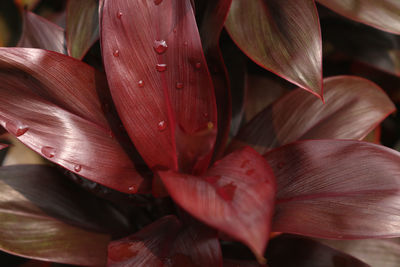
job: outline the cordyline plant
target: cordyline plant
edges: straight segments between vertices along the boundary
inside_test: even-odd
[[[10,134],[54,164],[4,166],[0,168],[0,249],[8,253],[36,260],[29,263],[44,266],[40,261],[89,266],[321,266],[369,266],[346,252],[358,255],[331,239],[370,239],[360,243],[374,249],[386,241],[388,252],[399,244],[394,238],[400,236],[400,153],[379,144],[379,124],[396,109],[390,98],[378,85],[364,78],[348,75],[322,77],[322,42],[319,15],[325,21],[337,21],[355,25],[398,42],[396,34],[400,34],[400,2],[388,0],[318,0],[318,10],[314,0],[68,0],[66,10],[66,27],[54,24],[63,16],[52,13],[46,19],[29,10],[40,11],[41,1],[20,1],[2,2],[2,13],[16,12],[22,22],[22,33],[9,31],[0,38],[4,47],[0,48],[0,123]],[[325,54],[332,55],[326,66],[346,56],[396,80],[399,53],[398,47],[364,47],[362,43],[336,55],[331,49],[341,47],[327,26]],[[389,57],[391,64],[382,66],[370,57],[372,50]],[[347,37],[345,27],[331,31]],[[340,15],[368,25],[352,23]],[[361,141],[369,134],[371,142]],[[270,75],[267,69],[284,79]]]

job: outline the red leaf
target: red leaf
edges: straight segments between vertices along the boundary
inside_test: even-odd
[[[75,58],[82,59],[89,49],[99,38],[99,20],[98,16],[99,12],[99,5],[98,0],[88,0],[84,1],[78,0],[69,0],[67,4],[67,35],[66,33],[68,54]]]
[[[318,15],[314,2],[315,1],[309,0],[300,1],[296,0],[288,0],[284,1],[278,0],[254,0],[252,1],[233,1],[226,23],[226,27],[230,35],[235,42],[254,62],[299,86],[322,98],[322,46]]]
[[[400,2],[391,0],[381,0],[377,1],[365,0],[354,0],[350,1],[334,0],[316,0],[320,3],[340,14],[356,21],[361,22],[385,31],[391,32],[396,34],[400,34]]]
[[[201,172],[207,167],[211,156],[216,134],[217,118],[214,90],[204,57],[190,0],[138,1],[123,0],[113,1],[105,0],[103,9],[101,35],[103,57],[111,91],[122,120],[137,149],[151,168],[161,167],[190,172]]]
[[[167,216],[144,228],[135,234],[123,239],[111,242],[109,246],[109,257],[108,262],[109,266],[189,266],[221,266],[222,255],[220,250],[219,243],[213,230],[199,224],[194,224],[189,226],[183,227],[175,216]]]
[[[36,48],[40,48],[66,54],[66,51],[64,47],[65,38],[64,37],[64,29],[40,16],[28,11],[23,11],[23,30],[22,35],[18,43],[17,47]]]
[[[143,182],[143,178],[136,172],[134,166],[117,141],[109,135],[111,131],[101,110],[96,90],[101,90],[105,83],[90,66],[72,58],[42,50],[18,48],[0,48],[0,124],[21,141],[29,147],[54,162],[69,170],[101,184],[126,193],[133,193],[137,191]]]
[[[268,239],[271,218],[273,211],[275,185],[273,173],[269,166],[259,154],[250,148],[246,148],[241,151],[234,152],[218,162],[202,176],[198,177],[170,171],[158,172],[171,196],[180,206],[195,217],[245,243],[258,257],[262,257]]]
[[[242,128],[230,149],[250,144],[257,149],[259,153],[264,153],[272,148],[298,140],[307,139],[362,139],[371,131],[385,118],[396,109],[394,105],[385,93],[375,84],[362,78],[347,76],[337,76],[324,80],[325,96],[325,104],[300,89],[294,90],[258,114],[255,118]]]
[[[400,237],[400,177],[400,153],[385,147],[365,142],[346,140],[309,140],[290,144],[267,153],[265,157],[274,169],[278,185],[276,211],[274,217],[273,231],[292,233],[323,238],[344,239],[355,239],[375,237]]]

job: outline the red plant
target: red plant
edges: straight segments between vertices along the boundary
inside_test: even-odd
[[[0,124],[23,143],[63,169],[53,166],[29,165],[0,167],[0,250],[32,259],[80,265],[104,265],[107,260],[109,266],[260,266],[267,258],[269,266],[307,266],[310,261],[320,265],[367,266],[362,261],[306,238],[284,235],[272,239],[270,248],[266,250],[268,242],[277,232],[329,239],[387,238],[400,236],[400,154],[392,149],[362,140],[395,110],[395,106],[383,90],[374,83],[361,77],[342,75],[322,79],[322,44],[318,11],[313,0],[196,1],[182,0],[115,0],[89,1],[68,0],[66,30],[27,10],[21,11],[24,24],[18,47],[0,48]],[[359,0],[359,10],[335,0],[320,3],[351,18],[394,33],[400,33],[399,5],[386,0],[381,6],[366,0]],[[235,50],[226,35],[223,41],[226,65],[220,49],[220,37],[224,24],[230,37],[249,59],[300,87],[296,88],[263,72],[255,76],[245,64],[246,57]],[[257,93],[267,87],[284,96],[279,98]],[[96,58],[95,43],[100,37],[101,59]],[[247,246],[255,256],[247,255],[240,242]],[[389,17],[368,16],[372,11]],[[92,192],[106,199],[95,198]]]

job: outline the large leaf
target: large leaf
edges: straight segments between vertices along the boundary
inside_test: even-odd
[[[400,34],[400,2],[396,0],[353,0],[349,1],[337,0],[316,0],[320,3],[340,14],[349,18],[389,32]]]
[[[323,238],[344,239],[356,239],[374,237],[400,237],[400,153],[385,147],[365,142],[349,140],[310,140],[292,143],[269,152],[265,156],[272,167],[277,178],[277,201],[272,231],[292,233]]]
[[[361,261],[351,256],[322,244],[313,240],[295,236],[284,235],[279,237],[272,239],[268,248],[266,255],[269,267],[345,267],[367,267],[368,265]]]
[[[82,229],[72,225],[79,225],[89,229],[97,228],[98,220],[111,220],[118,215],[105,206],[101,207],[100,202],[96,201],[92,197],[69,182],[51,167],[41,165],[19,165],[21,166],[4,167],[0,168],[0,249],[7,252],[25,257],[62,263],[93,266],[105,264],[107,249],[109,239],[108,235]]]
[[[89,49],[99,38],[99,20],[98,16],[99,0],[88,0],[84,1],[78,0],[69,0],[67,4],[67,35],[66,33],[68,54],[73,57],[80,59],[84,56]]]
[[[278,0],[264,0],[242,1],[233,1],[226,23],[226,28],[234,41],[251,59],[261,66],[271,71],[322,98],[322,47],[318,16],[314,1],[310,0],[288,0],[284,1]]]
[[[23,11],[23,30],[22,35],[19,41],[17,46],[21,47],[32,48],[40,48],[66,54],[65,44],[64,29],[40,16],[28,11]]]
[[[262,111],[241,130],[230,148],[241,146],[244,144],[251,145],[261,153],[264,153],[272,148],[298,140],[303,139],[362,139],[386,117],[395,110],[394,105],[385,93],[375,84],[362,78],[347,76],[339,76],[325,79],[324,84],[325,92],[324,96],[326,103],[324,104],[314,97],[300,89],[296,89]]]
[[[101,35],[103,58],[111,91],[121,118],[137,149],[151,168],[166,168],[190,172],[201,172],[208,166],[216,136],[217,118],[214,90],[204,57],[190,0],[138,1],[119,0],[115,1],[104,0]]]
[[[275,183],[272,171],[263,158],[251,148],[246,148],[240,151],[236,151],[219,161],[202,176],[193,176],[171,171],[159,172],[160,176],[171,196],[180,206],[195,217],[245,243],[258,257],[262,257],[268,238],[270,227],[270,222],[273,211],[275,188]]]
[[[222,257],[218,241],[214,231],[197,223],[197,224],[186,226],[182,226],[175,216],[166,216],[151,224],[141,230],[137,233],[123,239],[111,242],[109,246],[108,261],[109,266],[185,266],[189,267],[204,266],[222,266]]]
[[[54,162],[69,170],[101,184],[126,193],[133,193],[138,191],[143,179],[136,171],[134,166],[117,141],[110,134],[110,129],[101,110],[101,106],[95,90],[101,90],[105,82],[91,67],[77,60],[59,54],[36,49],[12,48],[0,48],[0,124],[21,141],[32,149]]]

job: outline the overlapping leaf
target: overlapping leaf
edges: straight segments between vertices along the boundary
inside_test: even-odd
[[[17,46],[21,47],[32,48],[40,48],[66,54],[65,44],[64,29],[40,16],[28,11],[23,11],[23,30],[22,35],[19,41]]]
[[[123,192],[132,193],[138,191],[143,179],[136,171],[134,166],[117,141],[110,135],[111,131],[101,110],[101,106],[95,90],[102,90],[104,82],[91,67],[81,62],[59,54],[36,49],[12,48],[0,48],[0,123],[11,133],[17,136],[19,140],[52,161],[64,167],[89,179]]]
[[[323,238],[344,239],[356,239],[374,237],[400,237],[400,153],[385,147],[365,142],[349,140],[310,140],[292,143],[271,151],[264,156],[273,168],[277,179],[277,194],[276,211],[274,217],[273,231],[292,233]]]
[[[233,1],[226,23],[226,27],[230,35],[237,45],[255,62],[265,68],[322,98],[322,47],[318,15],[315,6],[314,1],[310,0],[299,1],[295,0],[279,1],[281,0],[254,0],[252,1]]]
[[[268,239],[270,222],[273,211],[275,184],[274,177],[271,169],[261,156],[251,148],[247,148],[234,152],[218,162],[202,176],[197,177],[171,171],[161,172],[159,174],[171,196],[179,205],[192,215],[204,222],[228,234],[248,245],[258,257],[262,257]]]
[[[375,84],[365,79],[349,76],[339,76],[324,79],[325,91],[325,104],[300,89],[294,90],[261,112],[240,131],[237,137],[232,143],[231,148],[248,144],[257,149],[260,153],[264,153],[272,148],[298,140],[305,139],[362,139],[395,109],[394,105],[385,93]]]
[[[350,1],[334,0],[316,0],[320,3],[340,14],[349,18],[372,26],[382,30],[388,31],[393,33],[400,34],[400,2],[395,0],[381,0],[377,1],[373,0],[354,0]]]
[[[42,165],[20,165],[0,168],[0,249],[21,256],[36,259],[71,264],[92,266],[105,264],[109,235],[92,231],[104,229],[99,227],[99,223],[104,225],[105,221],[115,221],[113,227],[121,225],[118,219],[118,214],[114,212],[101,201],[95,199],[67,180],[51,167]],[[84,228],[93,230],[84,230]]]
[[[99,38],[99,23],[98,12],[99,0],[88,0],[84,1],[78,0],[69,0],[67,7],[67,46],[68,54],[73,57],[80,59],[84,56],[89,49]]]
[[[123,239],[111,242],[109,246],[108,266],[185,266],[191,267],[202,266],[221,266],[222,257],[218,241],[213,230],[199,224],[194,224],[190,226],[182,226],[175,216],[166,216],[139,231],[138,233]]]
[[[190,172],[201,172],[206,168],[211,157],[216,135],[217,117],[214,90],[204,57],[199,36],[190,1],[165,0],[161,1],[130,1],[126,0],[110,1],[104,0],[101,30],[102,52],[110,88],[121,118],[137,149],[151,168],[161,167]]]

